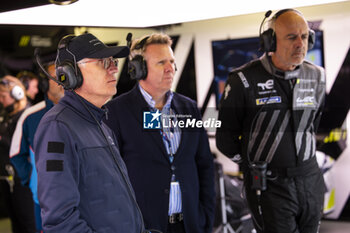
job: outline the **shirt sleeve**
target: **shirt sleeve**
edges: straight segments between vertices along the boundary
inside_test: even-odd
[[[64,123],[55,121],[45,121],[39,125],[35,137],[34,144],[34,148],[36,152],[36,165],[38,173],[38,194],[40,205],[42,209],[41,213],[44,233],[60,233],[64,232],[68,233],[94,232],[80,216],[79,208],[80,196],[78,188],[79,182],[79,161],[78,150],[75,145],[74,141],[73,134],[70,130]]]
[[[220,101],[218,120],[222,121],[221,122],[221,127],[217,128],[216,135],[216,144],[218,148],[222,153],[231,158],[237,154],[241,154],[241,138],[243,131],[243,120],[245,116],[245,111],[244,107],[245,105],[244,88],[242,83],[236,73],[231,73],[225,85],[225,88]]]

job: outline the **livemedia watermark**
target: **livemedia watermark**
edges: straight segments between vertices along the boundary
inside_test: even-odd
[[[221,121],[215,116],[209,117],[204,119],[196,117],[190,114],[166,114],[162,113],[158,110],[156,111],[143,111],[143,129],[158,129],[169,128],[192,129],[201,129],[203,128],[208,131],[214,131],[221,126]]]

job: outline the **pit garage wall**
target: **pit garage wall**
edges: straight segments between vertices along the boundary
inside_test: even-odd
[[[195,58],[197,86],[197,93],[198,105],[202,106],[213,78],[214,74],[213,60],[211,42],[217,40],[234,39],[239,38],[254,37],[258,36],[259,27],[265,12],[261,13],[194,22],[189,23],[185,23],[178,27],[174,27],[167,31],[168,34],[179,35],[189,41],[189,37],[194,41],[195,49]],[[298,8],[304,15],[308,21],[316,21],[321,20],[320,29],[324,31],[324,44],[325,64],[327,79],[327,93],[330,91],[341,66],[350,47],[350,1],[340,3],[323,5],[310,7]],[[332,170],[336,196],[336,201],[335,210],[326,217],[334,219],[338,218],[350,194],[350,182],[347,181],[350,176],[350,148],[348,146],[336,161]],[[217,150],[215,143],[215,139],[211,137],[210,142],[212,151],[218,155],[220,161],[223,162],[225,171],[234,172],[238,168]],[[213,94],[208,107],[215,107],[215,99]],[[347,129],[350,129],[349,113],[347,119]],[[349,136],[347,144],[349,146]],[[278,11],[274,9],[273,13]]]
[[[195,50],[195,64],[197,88],[197,95],[198,105],[202,106],[213,78],[214,74],[213,60],[211,42],[217,40],[234,39],[238,38],[257,37],[260,24],[264,16],[265,12],[260,13],[209,20],[185,23],[175,26],[163,28],[162,31],[170,35],[180,36],[175,50],[175,54],[178,71],[175,77],[174,85],[173,89],[175,89],[177,82],[187,58],[192,42],[194,42]],[[346,55],[350,47],[350,1],[346,1],[339,3],[322,5],[310,7],[296,8],[302,12],[307,20],[312,21],[322,20],[320,28],[324,33],[324,44],[325,64],[327,79],[327,94],[331,89],[333,84]],[[349,196],[350,190],[350,184],[347,180],[350,175],[350,150],[348,146],[336,161],[332,170],[334,178],[334,183],[336,191],[336,209],[327,217],[334,219],[338,218]],[[154,29],[131,29],[77,28],[77,33],[86,30],[93,33],[105,42],[110,42],[120,41],[122,46],[126,44],[125,38],[128,32],[133,33],[133,38],[138,38],[145,34],[147,34],[157,31]],[[211,151],[217,155],[218,159],[223,163],[225,172],[237,172],[237,166],[221,154],[217,149],[215,144],[214,133],[210,139]],[[208,107],[215,108],[215,100],[214,95],[210,99]],[[350,127],[349,113],[346,124],[349,129]],[[278,9],[272,9],[274,14]],[[349,136],[348,139],[347,145],[349,145]]]

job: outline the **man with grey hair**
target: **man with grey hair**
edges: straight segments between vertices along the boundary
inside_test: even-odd
[[[314,32],[309,29],[307,22],[299,11],[292,9],[285,9],[275,13],[270,22],[270,28],[262,33],[260,37],[262,49],[266,52],[263,56],[231,72],[226,83],[225,92],[220,102],[219,113],[219,118],[222,122],[222,127],[217,130],[216,141],[218,149],[239,164],[244,174],[244,179],[246,195],[254,220],[255,227],[259,233],[317,233],[323,209],[323,203],[325,187],[323,178],[315,157],[316,144],[315,135],[320,118],[325,96],[325,76],[324,69],[304,60],[306,53],[314,44]]]
[[[118,58],[125,57],[129,54],[129,49],[124,46],[111,47],[107,46],[93,35],[89,33],[78,36],[71,35],[63,38],[58,45],[56,64],[56,71],[57,81],[66,88],[64,97],[44,115],[35,134],[34,145],[35,157],[38,176],[38,193],[44,233],[76,233],[87,232],[123,233],[127,232],[138,233],[144,232],[142,216],[135,199],[134,193],[128,177],[126,167],[120,155],[115,136],[102,120],[107,115],[102,105],[115,94],[117,81],[115,75],[118,71]]]

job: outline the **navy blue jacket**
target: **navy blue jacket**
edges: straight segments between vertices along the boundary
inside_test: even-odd
[[[36,153],[36,163],[38,174],[38,194],[42,213],[43,229],[45,233],[85,233],[89,232],[108,233],[141,233],[143,230],[142,217],[137,206],[124,163],[120,156],[114,135],[111,130],[101,121],[105,112],[82,98],[87,108],[83,107],[77,95],[67,90],[60,102],[44,115],[38,127],[34,141],[34,149]],[[97,119],[98,123],[94,120],[91,114]]]
[[[39,123],[44,114],[48,111],[54,106],[53,102],[46,97],[44,100],[26,109],[20,117],[17,123],[16,129],[13,135],[11,143],[10,152],[10,159],[12,164],[14,165],[23,185],[29,185],[32,192],[34,201],[38,204],[37,189],[37,175],[35,165],[33,146],[34,136]]]
[[[182,193],[182,205],[185,229],[189,233],[198,233],[211,232],[214,215],[214,204],[215,200],[214,181],[213,157],[210,151],[207,134],[204,129],[196,129],[182,130],[181,141],[173,162],[170,162],[159,130],[151,130],[143,129],[143,111],[149,111],[148,105],[136,85],[133,90],[110,101],[107,105],[109,113],[107,123],[116,134],[121,154],[128,168],[129,176],[135,191],[138,203],[141,209],[147,229],[156,229],[166,233],[168,218],[169,194],[172,169],[179,181]],[[184,96],[174,93],[171,108],[178,114],[189,115],[199,120],[201,117],[195,102]]]

